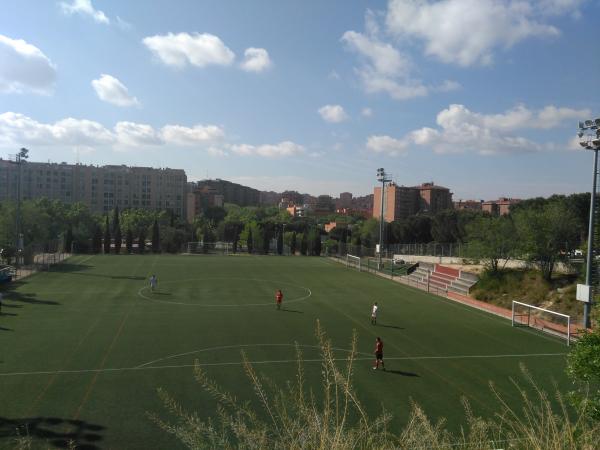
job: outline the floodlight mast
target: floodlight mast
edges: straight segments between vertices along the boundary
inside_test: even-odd
[[[381,193],[380,226],[379,241],[378,264],[378,270],[381,270],[382,262],[383,241],[384,207],[384,203],[385,189],[386,183],[390,183],[389,175],[386,173],[384,168],[377,168],[377,177],[378,181],[382,183]]]
[[[600,117],[593,120],[586,120],[583,122],[579,122],[579,130],[578,135],[580,139],[580,144],[584,149],[594,151],[593,180],[590,202],[590,212],[588,228],[588,242],[586,268],[586,285],[591,287],[592,279],[592,267],[594,255],[594,225],[595,203],[595,197],[597,185],[598,169],[598,152],[600,149]],[[591,311],[593,294],[589,300],[584,303],[584,312],[583,325],[586,329],[591,327]]]

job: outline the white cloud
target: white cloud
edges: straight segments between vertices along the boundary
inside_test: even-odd
[[[426,54],[437,58],[446,63],[453,63],[463,66],[478,64],[486,65],[493,61],[494,51],[498,49],[507,49],[524,40],[533,37],[552,37],[560,34],[559,30],[553,26],[539,21],[544,10],[542,3],[546,3],[556,13],[562,12],[582,2],[574,0],[546,0],[542,1],[512,0],[447,0],[436,2],[429,0],[389,0],[386,21],[388,31],[400,38],[416,38],[423,41]]]
[[[272,62],[267,51],[262,48],[254,48],[252,47],[245,50],[244,56],[244,60],[240,63],[241,68],[245,71],[252,72],[260,72],[264,71],[268,69],[272,66]]]
[[[280,158],[306,154],[305,147],[290,141],[285,141],[275,144],[256,145],[228,143],[224,128],[219,126],[198,124],[191,127],[174,124],[165,125],[161,128],[155,128],[151,125],[126,121],[117,122],[112,130],[92,120],[68,118],[52,123],[42,123],[22,114],[11,112],[0,113],[0,147],[13,147],[33,145],[40,147],[56,147],[63,148],[68,146],[74,149],[90,149],[109,146],[117,150],[125,151],[138,148],[165,146],[174,147],[193,147],[219,157],[227,156],[231,153],[243,156],[255,156],[269,158]]]
[[[373,115],[373,111],[371,108],[367,107],[366,107],[362,109],[361,114],[364,117],[372,117]]]
[[[107,74],[101,74],[100,78],[92,81],[91,83],[99,98],[104,101],[118,106],[125,107],[139,105],[137,98],[130,95],[126,86],[121,83],[117,78]]]
[[[244,156],[258,156],[270,158],[276,158],[293,156],[305,153],[304,147],[293,142],[289,141],[284,141],[277,144],[268,144],[257,146],[246,144],[242,144],[232,145],[230,148],[233,153]]]
[[[114,135],[102,125],[94,121],[69,118],[64,119],[52,124],[44,124],[22,114],[11,112],[0,114],[0,141],[8,146],[30,145],[49,146],[74,145],[89,146],[112,144],[115,140]]]
[[[325,105],[317,110],[323,120],[332,123],[339,123],[344,121],[349,118],[343,107],[339,105]]]
[[[436,120],[438,128],[425,127],[412,131],[399,140],[386,136],[371,136],[367,142],[367,148],[374,152],[383,152],[391,154],[399,154],[412,145],[431,147],[436,153],[448,153],[471,152],[482,154],[491,154],[548,150],[560,148],[556,143],[541,144],[525,137],[512,134],[519,130],[530,130],[556,128],[565,121],[590,116],[590,110],[577,110],[569,108],[559,108],[551,105],[537,111],[531,110],[522,105],[516,107],[503,113],[495,114],[482,114],[471,111],[463,105],[453,104],[438,113]]]
[[[235,54],[226,46],[220,38],[214,35],[206,33],[201,34],[197,33],[179,33],[177,34],[169,33],[165,35],[157,35],[144,38],[143,43],[150,50],[166,65],[182,68],[189,64],[198,67],[204,67],[210,65],[216,65],[227,66],[232,64],[235,58]]]
[[[16,93],[31,92],[41,94],[47,94],[51,92],[56,78],[56,68],[47,56],[39,49],[23,40],[17,39],[16,40],[0,34],[0,93]]]
[[[221,127],[214,125],[209,125],[205,126],[201,125],[197,125],[191,128],[179,125],[167,125],[162,128],[161,133],[163,138],[166,142],[181,145],[192,145],[209,142],[213,142],[221,139],[225,137],[225,132]]]
[[[368,150],[374,153],[384,153],[393,156],[404,154],[408,149],[409,143],[405,140],[398,140],[386,135],[374,135],[369,137],[368,137],[366,146]]]
[[[352,31],[346,31],[341,39],[351,51],[357,53],[362,61],[362,65],[355,69],[363,85],[364,90],[368,93],[376,93],[383,92],[398,100],[403,100],[428,95],[428,89],[422,82],[411,77],[411,71],[412,65],[409,59],[390,44],[382,42],[375,35],[367,35]],[[373,30],[372,24],[369,29]]]
[[[110,20],[102,11],[95,9],[93,5],[91,0],[72,0],[71,3],[64,2],[60,2],[60,5],[63,12],[68,15],[78,14],[91,17],[95,21],[99,23],[106,24],[110,24]]]
[[[161,135],[150,125],[125,121],[121,121],[115,125],[114,129],[118,144],[129,147],[137,147],[147,145],[160,145],[164,143]]]

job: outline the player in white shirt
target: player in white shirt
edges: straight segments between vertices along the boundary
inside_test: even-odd
[[[376,325],[377,317],[378,306],[377,302],[375,302],[372,307],[371,318],[371,323],[372,325]]]
[[[151,291],[154,291],[157,287],[157,279],[156,275],[153,274],[150,278],[150,283]]]

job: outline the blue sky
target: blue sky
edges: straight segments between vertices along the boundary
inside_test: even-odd
[[[492,199],[500,196],[525,197],[590,190],[592,154],[576,148],[576,121],[600,116],[599,2],[595,0],[514,0],[268,1],[158,1],[66,0],[62,1],[6,0],[0,16],[0,156],[5,157],[24,145],[31,150],[31,160],[185,168],[189,179],[223,178],[266,190],[292,189],[313,194],[372,193],[378,167],[385,167],[397,183],[407,185],[430,181],[450,187],[456,199]]]

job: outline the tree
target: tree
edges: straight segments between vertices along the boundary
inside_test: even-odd
[[[65,234],[64,241],[64,252],[67,253],[71,253],[73,245],[73,230],[71,225],[69,225]]]
[[[101,227],[97,224],[94,225],[94,230],[92,240],[92,252],[96,254],[100,253],[102,249],[102,232]]]
[[[115,254],[119,254],[121,249],[122,239],[122,235],[120,226],[119,215],[119,210],[118,206],[114,209],[113,224],[114,241],[115,249]]]
[[[249,228],[247,237],[246,242],[247,240],[247,250],[249,254],[252,254],[253,250],[253,243],[252,230],[253,229]]]
[[[145,252],[146,244],[146,230],[142,228],[142,229],[139,230],[138,239],[138,251],[141,255]]]
[[[491,272],[495,274],[499,269],[499,261],[503,259],[506,263],[510,258],[514,256],[516,247],[515,234],[515,228],[513,222],[509,217],[482,216],[467,225],[467,238],[469,254],[472,257],[487,260],[487,264]]]
[[[569,394],[574,404],[581,407],[587,414],[592,419],[600,421],[600,328],[597,327],[594,332],[588,332],[579,338],[571,350],[567,358],[567,372],[577,389]]]
[[[301,256],[302,255],[306,256],[308,251],[308,239],[307,232],[303,232],[305,233],[302,233],[300,249]]]
[[[319,231],[320,230],[316,230],[314,237],[313,251],[313,255],[316,256],[320,256],[321,254],[322,248],[321,237]]]
[[[561,254],[566,254],[573,249],[573,243],[577,241],[579,235],[578,222],[572,211],[562,203],[548,203],[544,207],[521,210],[514,214],[514,220],[521,250],[532,261],[538,265],[545,280],[550,282],[554,267]]]
[[[152,242],[151,246],[153,254],[154,253],[159,253],[160,251],[160,233],[157,219],[155,219],[153,224],[152,233]]]
[[[271,236],[269,224],[265,223],[262,228],[262,253],[265,254],[269,254],[270,248],[270,241]]]
[[[283,253],[283,246],[284,242],[283,229],[280,229],[277,235],[277,253],[278,255],[282,255]]]
[[[108,215],[107,214],[105,222],[105,226],[103,240],[104,254],[108,254],[110,253],[111,243],[111,237],[109,223]]]
[[[297,236],[295,230],[292,234],[290,244],[290,253],[291,255],[295,255],[297,250]]]
[[[132,253],[133,245],[133,233],[131,229],[129,227],[126,232],[126,250],[128,254],[131,254]]]

